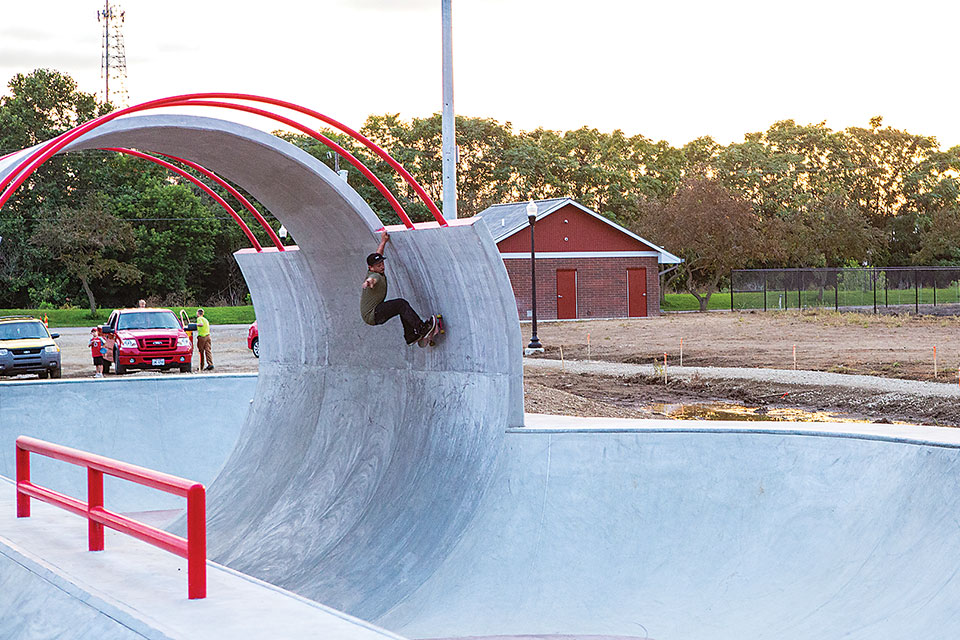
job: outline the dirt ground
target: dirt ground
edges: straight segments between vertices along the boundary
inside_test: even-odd
[[[682,339],[682,365],[710,367],[751,367],[823,371],[940,382],[957,384],[960,370],[960,317],[795,312],[738,312],[684,313],[644,319],[539,323],[538,335],[545,348],[544,358],[571,358],[647,364],[667,358],[668,367],[679,365]],[[714,414],[719,408],[733,413],[726,419],[795,419],[797,409],[807,414],[800,419],[828,417],[885,422],[902,422],[960,426],[960,405],[955,401],[873,394],[856,389],[788,385],[731,379],[678,381],[667,384],[643,377],[623,378],[526,371],[525,384],[528,411],[556,412],[617,417],[662,417],[674,414],[677,405],[709,405]],[[524,343],[529,342],[531,326],[523,324]]]
[[[787,311],[783,312],[724,312],[671,314],[653,318],[539,323],[538,336],[546,349],[543,358],[572,358],[634,363],[662,362],[666,352],[669,367],[679,365],[681,338],[684,366],[794,368],[794,348],[797,369],[957,383],[960,364],[960,317],[954,317]],[[791,410],[881,422],[916,422],[925,424],[960,425],[960,406],[954,401],[881,396],[850,389],[747,382],[733,379],[674,382],[667,384],[639,376],[624,378],[527,370],[524,380],[527,411],[620,417],[662,417],[675,411],[676,405],[721,404],[721,408],[735,413],[747,406],[752,412],[734,415],[738,419],[760,419],[782,414],[789,418]],[[247,325],[222,325],[212,327],[215,373],[256,372],[258,362],[246,346]],[[93,369],[86,344],[89,328],[56,329],[60,334],[64,377],[92,377]],[[522,324],[523,344],[529,343],[531,324]],[[175,373],[140,372],[129,375],[180,375]]]

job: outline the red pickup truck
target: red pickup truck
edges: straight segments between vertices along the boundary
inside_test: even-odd
[[[115,373],[119,375],[133,369],[155,369],[168,370],[176,367],[183,373],[191,372],[192,347],[186,331],[197,331],[195,323],[184,325],[171,310],[156,308],[133,308],[114,310],[107,323],[101,328],[106,337],[107,349],[105,370],[109,371],[111,362],[115,367]]]

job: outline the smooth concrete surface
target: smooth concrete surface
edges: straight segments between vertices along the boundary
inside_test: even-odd
[[[442,312],[447,330],[435,349],[404,345],[399,318],[375,328],[362,323],[359,313],[360,285],[366,274],[365,256],[377,247],[380,221],[355,191],[317,159],[272,135],[235,123],[191,116],[124,116],[72,142],[68,150],[123,146],[166,153],[198,162],[244,188],[285,225],[299,247],[290,251],[239,252],[237,258],[251,291],[260,329],[261,349],[258,389],[237,445],[208,494],[210,558],[367,619],[380,615],[431,574],[462,534],[491,479],[507,427],[523,425],[521,340],[515,301],[503,262],[485,225],[464,219],[444,229],[429,223],[412,230],[396,229],[386,250],[390,297],[406,297],[422,317]],[[445,483],[451,473],[462,482]]]
[[[786,425],[598,419],[527,415],[529,427],[509,430],[497,478],[472,524],[448,558],[426,583],[376,622],[409,637],[497,636],[522,633],[645,635],[658,640],[725,639],[808,640],[812,638],[956,638],[960,632],[960,564],[960,496],[957,491],[960,439],[953,429],[853,424]]]
[[[104,552],[86,552],[86,521],[38,501],[33,501],[31,518],[10,518],[15,509],[14,484],[0,478],[0,599],[0,638],[8,639],[118,639],[139,638],[186,640],[225,638],[236,640],[275,638],[341,638],[347,640],[395,639],[399,636],[324,606],[210,562],[207,567],[208,598],[193,600],[187,598],[186,560],[108,529]]]
[[[960,542],[956,485],[960,431],[946,428],[854,423],[768,423],[611,419],[526,415],[526,426],[507,429],[492,485],[428,578],[410,588],[400,585],[396,604],[369,622],[411,638],[594,635],[686,640],[691,638],[805,640],[817,637],[863,639],[917,637],[950,640],[960,632],[958,565]],[[147,581],[167,570],[130,555],[110,560],[112,550],[133,554],[114,535],[101,558],[117,576],[105,579],[88,564],[67,565],[56,559],[65,549],[84,558],[84,521],[68,514],[53,528],[49,509],[28,524],[15,521],[11,499],[0,505],[0,534],[14,550],[1,553],[19,559],[11,564],[0,557],[0,583],[14,590],[0,592],[0,609],[13,637],[59,637],[42,631],[64,623],[54,612],[87,603],[66,619],[87,620],[102,638],[124,638],[129,624],[113,627],[116,606],[127,606],[123,592],[108,606],[95,589],[104,579],[148,589]],[[160,600],[151,624],[166,622],[166,609],[183,599],[184,577],[178,574]],[[44,541],[28,555],[36,564],[56,560],[48,575],[18,557],[31,541]],[[453,468],[432,491],[442,498],[444,487],[462,482]],[[205,376],[195,384],[212,386],[206,395],[215,403],[214,378]],[[24,538],[11,542],[10,526],[21,527]],[[142,566],[143,573],[131,579],[127,565]],[[67,568],[71,588],[58,587]],[[399,554],[411,549],[402,538],[397,540]],[[130,540],[138,555],[148,546]],[[80,381],[76,385],[97,387],[100,381]],[[24,387],[40,394],[44,385]],[[228,386],[218,393],[234,395]]]
[[[952,639],[960,633],[958,441],[951,430],[840,424],[807,426],[542,418],[522,417],[521,338],[509,282],[488,232],[481,223],[397,231],[386,253],[391,296],[406,296],[420,313],[442,312],[450,329],[434,350],[404,346],[398,319],[374,329],[359,321],[358,301],[366,254],[376,246],[377,219],[353,191],[317,160],[270,136],[235,124],[182,116],[124,118],[81,140],[76,147],[135,146],[198,160],[253,193],[294,234],[298,250],[237,254],[257,307],[262,344],[259,382],[235,445],[210,488],[209,527],[212,559],[410,637],[602,635],[678,640],[775,640],[911,638]],[[182,581],[171,587],[155,620],[165,624]],[[144,457],[165,458],[160,440],[142,448]],[[62,565],[54,573],[85,576],[90,567]],[[145,575],[164,576],[169,569],[144,563]],[[245,600],[214,605],[244,613]],[[146,410],[127,419],[149,423],[156,415]],[[194,463],[211,471],[223,459]],[[93,603],[89,582],[78,597]]]
[[[257,388],[257,374],[217,374],[191,375],[169,374],[161,376],[130,378],[112,376],[95,380],[29,380],[0,382],[0,475],[15,478],[15,439],[21,435],[27,435],[209,484],[213,481],[235,444]],[[179,509],[185,506],[182,498],[106,477],[105,494],[107,506],[118,511]],[[85,500],[86,471],[73,465],[31,455],[33,477],[37,483]]]

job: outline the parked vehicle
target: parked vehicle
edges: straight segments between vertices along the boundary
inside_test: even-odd
[[[247,340],[249,349],[251,349],[254,355],[259,358],[260,354],[259,352],[260,348],[259,346],[258,329],[257,321],[255,321],[249,327]]]
[[[41,320],[30,316],[2,316],[0,320],[0,376],[13,376],[23,374],[36,374],[41,378],[61,378],[61,352],[54,339],[59,337],[58,333],[51,334]]]
[[[186,331],[196,331],[196,326],[193,322],[184,326],[171,310],[156,308],[116,309],[102,328],[107,340],[107,361],[115,366],[115,373],[119,375],[133,369],[157,369],[166,370],[176,368],[185,373],[190,372],[192,367],[192,349]],[[105,372],[109,372],[109,364],[105,364]]]

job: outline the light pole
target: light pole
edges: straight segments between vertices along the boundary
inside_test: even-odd
[[[452,47],[452,0],[441,0],[442,26],[442,96],[443,100],[441,120],[443,216],[448,219],[458,218],[457,209],[456,170],[457,156],[455,125]]]
[[[534,201],[530,200],[527,205],[526,210],[530,227],[531,243],[531,284],[532,306],[532,333],[531,340],[525,351],[526,356],[532,353],[542,353],[544,349],[537,336],[536,286],[535,253],[535,239],[534,230],[538,207]]]

